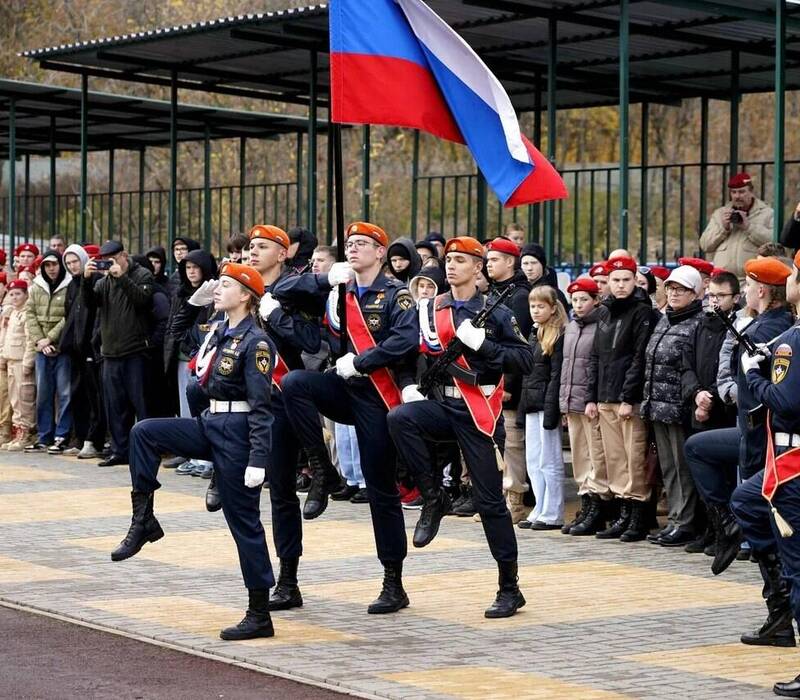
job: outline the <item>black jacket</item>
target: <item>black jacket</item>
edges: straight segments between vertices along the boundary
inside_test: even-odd
[[[85,359],[93,356],[91,344],[96,314],[94,299],[87,300],[82,292],[82,286],[81,282],[83,278],[82,274],[77,277],[73,277],[67,289],[65,300],[65,323],[60,340],[59,351],[77,359]]]
[[[787,248],[796,249],[800,248],[800,222],[796,221],[794,217],[794,213],[793,211],[786,221],[780,236],[779,242]]]
[[[144,256],[148,258],[155,257],[160,258],[161,264],[161,269],[158,275],[154,275],[154,279],[156,283],[161,285],[168,294],[169,279],[166,274],[167,266],[165,249],[161,246],[155,246],[147,251]]]
[[[389,246],[386,257],[388,269],[394,277],[403,282],[408,283],[412,278],[418,274],[422,264],[421,259],[416,249],[414,242],[409,238],[399,238]],[[396,271],[392,265],[391,260],[392,256],[400,256],[409,260],[409,266],[404,270],[400,271]]]
[[[560,420],[559,398],[564,339],[563,332],[558,338],[554,347],[552,355],[546,355],[538,341],[537,330],[534,326],[530,336],[529,341],[533,354],[533,370],[523,378],[519,403],[517,426],[524,427],[524,414],[536,412],[544,412],[544,428],[550,430],[558,427]]]
[[[178,264],[168,279],[168,289],[171,295],[176,294],[182,283]],[[201,249],[200,243],[196,240],[184,237],[176,237],[174,242],[181,241],[186,244],[188,251],[187,255],[193,251]]]
[[[636,288],[630,298],[618,299],[611,296],[602,303],[610,310],[607,318],[599,320],[589,367],[587,402],[620,403],[638,404],[642,398],[644,381],[645,351],[652,330],[653,320],[653,311],[650,299],[642,289]]]
[[[108,358],[121,358],[148,350],[151,346],[150,333],[153,287],[153,275],[133,260],[129,260],[129,267],[126,273],[117,278],[108,275],[97,280],[93,287],[94,299],[99,309],[99,319],[102,356]],[[93,284],[93,280],[83,277],[81,289],[85,290]]]
[[[730,427],[735,425],[735,407],[726,405],[719,396],[717,390],[717,376],[720,351],[728,330],[720,318],[715,313],[705,313],[693,335],[683,347],[681,367],[681,381],[682,397],[691,415],[691,426],[696,431]],[[704,390],[711,393],[713,401],[709,419],[700,423],[694,418],[695,400],[698,393]]]

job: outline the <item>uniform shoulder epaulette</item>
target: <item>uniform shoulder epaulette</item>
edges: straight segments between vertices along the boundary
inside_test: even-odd
[[[400,308],[404,310],[407,310],[415,306],[413,298],[410,292],[406,287],[400,288],[395,296],[395,301]]]

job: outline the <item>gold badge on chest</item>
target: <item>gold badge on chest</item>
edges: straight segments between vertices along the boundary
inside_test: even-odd
[[[375,332],[380,330],[382,326],[382,322],[380,314],[369,314],[366,319],[368,327],[371,332]]]
[[[234,368],[234,359],[228,356],[223,356],[220,361],[217,368],[217,372],[222,375],[226,376],[231,374]]]

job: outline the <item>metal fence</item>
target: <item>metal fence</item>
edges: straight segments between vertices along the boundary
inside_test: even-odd
[[[267,221],[288,228],[297,224],[297,182],[279,182],[254,185],[210,187],[210,221],[205,224],[204,188],[178,189],[176,234],[196,239],[215,254],[224,254],[226,241],[231,234],[243,230],[254,222]],[[158,245],[167,245],[169,196],[168,189],[106,193],[88,193],[87,198],[87,240],[97,242],[112,238],[122,240],[127,249],[137,252]],[[16,196],[17,216],[17,241],[27,240],[44,245],[54,231],[64,235],[70,241],[80,240],[80,198],[78,194],[57,194],[52,205],[49,194],[27,194]],[[6,194],[0,206],[0,231],[8,231],[8,198]],[[55,216],[51,223],[51,208]]]
[[[693,255],[699,251],[699,238],[713,210],[727,202],[727,182],[731,169],[726,162],[638,166],[630,167],[629,220],[629,247],[642,261],[669,262],[682,255]],[[619,219],[619,166],[599,166],[584,168],[569,168],[561,171],[569,192],[569,199],[556,202],[553,229],[554,265],[580,269],[605,256],[618,245]],[[414,183],[419,203],[416,222],[412,222],[412,228],[420,237],[433,229],[447,235],[464,235],[475,231],[477,220],[477,174],[425,175],[417,177]],[[513,221],[522,224],[531,242],[541,242],[545,233],[544,205],[533,205],[511,209],[503,209],[495,198],[489,196],[486,237],[502,234],[506,225]],[[771,160],[740,163],[739,168],[754,176],[757,196],[772,204],[771,196],[774,189],[774,169]],[[796,196],[800,182],[800,160],[786,160],[785,190],[791,198]],[[793,208],[796,202],[788,198],[782,205]]]

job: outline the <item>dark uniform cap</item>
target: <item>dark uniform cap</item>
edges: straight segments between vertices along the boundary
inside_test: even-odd
[[[122,243],[118,241],[109,240],[102,244],[99,251],[100,256],[111,256],[115,255],[124,251],[124,247]]]

